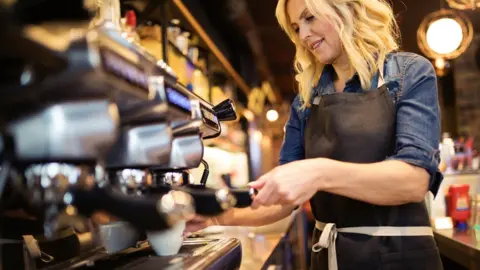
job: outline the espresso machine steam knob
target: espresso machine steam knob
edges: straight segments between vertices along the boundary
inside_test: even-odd
[[[219,189],[215,194],[217,201],[220,205],[220,206],[223,210],[227,210],[233,207],[237,204],[237,201],[235,197],[229,190],[230,189],[223,188],[225,189]]]

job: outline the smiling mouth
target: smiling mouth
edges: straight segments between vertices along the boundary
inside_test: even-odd
[[[324,39],[320,39],[322,40],[319,40],[310,45],[310,49],[313,51],[315,50],[323,43]]]

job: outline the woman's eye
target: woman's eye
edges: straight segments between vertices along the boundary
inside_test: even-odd
[[[299,28],[294,28],[294,32],[297,33],[299,32]]]
[[[312,15],[311,15],[305,18],[307,19],[304,20],[308,21],[311,21],[315,19],[316,18]]]

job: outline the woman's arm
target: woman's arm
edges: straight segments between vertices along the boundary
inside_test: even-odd
[[[429,187],[429,175],[425,169],[411,165],[401,161],[392,160],[369,164],[360,164],[341,162],[332,160],[328,160],[328,170],[317,170],[317,176],[319,185],[318,189],[324,191],[377,205],[398,205],[413,202],[419,202],[424,199]],[[321,164],[323,160],[312,160]]]
[[[261,226],[270,224],[278,221],[290,215],[294,210],[296,206],[290,205],[272,205],[274,206],[261,207],[257,209],[247,208],[237,208],[233,209],[218,217],[214,221],[217,225],[232,226]]]
[[[324,191],[377,205],[398,205],[411,202],[419,202],[424,198],[429,186],[429,175],[425,169],[411,165],[402,161],[392,160],[368,164],[347,163],[324,158],[315,158],[290,163],[276,168],[251,184],[251,186],[261,190],[251,206],[254,208],[279,204],[284,205],[300,205],[307,201],[318,191]]]
[[[198,231],[210,226],[220,225],[225,226],[261,226],[271,224],[289,216],[295,208],[293,205],[273,205],[275,206],[261,207],[257,209],[247,208],[237,208],[231,209],[219,216],[209,218],[201,216],[197,216],[187,222],[185,232],[189,233]]]

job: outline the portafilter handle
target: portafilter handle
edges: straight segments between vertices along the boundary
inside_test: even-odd
[[[74,188],[70,189],[68,193],[71,199],[71,204],[75,206],[82,215],[90,216],[96,211],[104,211],[118,218],[128,222],[140,229],[150,231],[155,231],[167,229],[173,226],[180,220],[187,220],[193,217],[195,213],[194,205],[191,196],[183,192],[173,190],[162,196],[160,198],[156,197],[149,198],[136,196],[131,196],[125,195],[118,191],[111,189],[97,187],[89,190]]]
[[[233,121],[237,119],[237,115],[233,101],[230,99],[226,99],[218,104],[212,108],[218,120],[223,122],[226,121]]]

